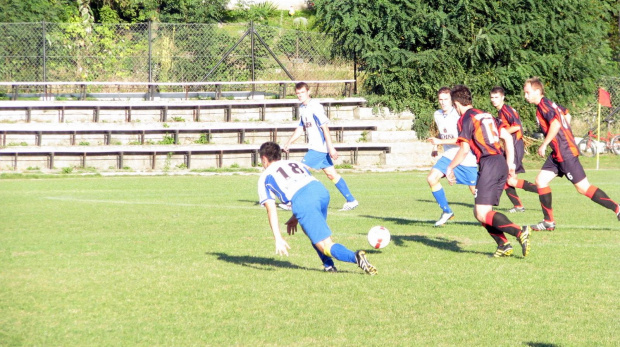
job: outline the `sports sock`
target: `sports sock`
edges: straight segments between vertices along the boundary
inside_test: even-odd
[[[334,266],[334,263],[332,258],[326,255],[317,248],[314,244],[312,245],[315,250],[320,258],[324,266],[325,267]]]
[[[552,205],[552,196],[550,187],[538,188],[539,199],[541,204],[542,210],[544,216],[544,220],[548,222],[554,222],[553,212]]]
[[[520,199],[514,187],[508,186],[505,190],[506,194],[514,206],[515,207],[523,207]]]
[[[490,235],[496,242],[498,246],[502,246],[506,243],[508,242],[508,241],[503,232],[499,231],[492,226],[485,223],[482,223],[483,227],[487,230]]]
[[[350,191],[345,181],[341,176],[340,179],[336,182],[334,182],[336,187],[341,193],[345,198],[347,202],[351,202],[355,200],[355,199],[350,192]]]
[[[529,192],[536,193],[538,193],[538,189],[536,185],[528,181],[522,180],[523,179],[518,179],[516,187],[517,188],[525,190]]]
[[[329,251],[329,252],[334,258],[340,261],[352,263],[356,263],[355,253],[347,248],[341,244],[337,243],[334,243]]]
[[[438,184],[432,187],[431,186],[432,193],[436,201],[442,210],[446,213],[452,213],[452,211],[449,205],[446,197],[445,192],[441,184]]]
[[[587,191],[585,195],[595,202],[617,213],[618,204],[607,196],[605,192],[601,190],[597,187],[592,184]]]
[[[495,211],[491,211],[485,216],[485,220],[486,224],[490,225],[499,231],[505,233],[509,234],[516,237],[521,233],[521,227],[512,222],[503,214]]]

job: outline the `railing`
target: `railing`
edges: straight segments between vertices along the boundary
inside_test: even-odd
[[[75,97],[79,100],[84,100],[91,95],[89,88],[98,87],[102,90],[115,90],[115,92],[100,93],[96,94],[101,97],[129,97],[133,95],[121,94],[125,90],[142,90],[142,92],[137,92],[133,96],[142,98],[146,100],[155,100],[155,98],[178,98],[185,99],[207,97],[217,100],[221,99],[224,93],[222,88],[228,86],[246,86],[251,87],[252,91],[247,91],[248,96],[252,97],[262,93],[254,88],[259,85],[268,86],[277,86],[277,92],[272,96],[283,99],[288,95],[287,90],[293,90],[296,83],[301,81],[283,81],[255,81],[233,82],[190,82],[168,83],[133,82],[14,82],[0,82],[0,94],[2,94],[2,87],[4,87],[4,94],[10,95],[11,100],[16,100],[20,97],[20,93],[25,90],[32,89],[38,90],[34,93],[27,93],[27,96],[36,96],[48,101],[54,97],[68,95]],[[343,84],[341,96],[350,97],[352,93],[355,80],[314,80],[305,81],[313,92],[313,96],[318,96],[321,89],[321,85],[325,86]],[[181,92],[161,92],[164,88],[181,90]],[[55,94],[53,88],[59,89]],[[289,85],[294,87],[288,89]],[[75,92],[70,93],[71,89]]]

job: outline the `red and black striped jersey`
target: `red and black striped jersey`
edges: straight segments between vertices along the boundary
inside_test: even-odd
[[[579,156],[579,152],[571,129],[565,117],[569,113],[567,109],[553,102],[544,96],[537,106],[536,114],[537,120],[545,136],[546,136],[553,121],[558,121],[560,125],[560,129],[555,137],[550,143],[552,150],[551,156],[559,162],[563,162],[567,158]]]
[[[476,156],[478,163],[484,157],[495,155],[503,155],[503,149],[501,145],[499,134],[498,121],[489,113],[473,108],[466,111],[459,120],[458,124],[459,132],[458,143],[463,142],[468,142],[472,151]]]
[[[513,138],[514,143],[523,138],[523,132],[522,123],[520,117],[518,113],[515,109],[508,105],[504,104],[498,113],[498,117],[507,128],[514,126],[519,126],[519,130],[511,134]]]

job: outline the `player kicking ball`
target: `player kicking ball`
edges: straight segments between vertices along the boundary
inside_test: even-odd
[[[457,141],[460,145],[460,149],[448,167],[446,175],[451,185],[457,182],[453,171],[461,162],[471,149],[475,154],[479,165],[476,189],[474,211],[475,218],[482,223],[485,228],[498,245],[493,257],[501,257],[510,256],[514,250],[506,238],[505,233],[516,237],[521,246],[523,257],[528,256],[530,249],[530,226],[519,226],[512,222],[502,213],[493,211],[493,207],[498,205],[508,177],[515,177],[514,148],[511,136],[504,127],[497,128],[495,119],[491,114],[473,108],[471,92],[465,85],[456,85],[451,90],[451,96],[456,109],[461,116],[459,123],[459,136]],[[506,156],[501,145],[500,138],[505,140]]]
[[[373,275],[377,274],[377,269],[369,263],[363,250],[353,252],[341,244],[333,242],[331,237],[332,233],[326,221],[330,196],[328,191],[323,184],[313,177],[305,165],[301,162],[289,160],[281,160],[281,150],[278,144],[271,142],[266,142],[261,145],[259,153],[264,170],[258,181],[258,189],[259,201],[266,209],[270,225],[275,241],[275,248],[276,254],[288,256],[288,251],[290,247],[281,235],[275,198],[277,198],[285,204],[291,203],[293,216],[286,222],[288,235],[293,235],[297,230],[297,225],[300,224],[323,263],[324,270],[328,272],[337,272],[332,258],[342,261],[356,264],[368,274]]]

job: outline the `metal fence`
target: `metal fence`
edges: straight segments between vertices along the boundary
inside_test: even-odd
[[[116,24],[42,23],[0,23],[0,80],[15,82],[85,81],[96,82],[179,82],[301,80],[327,80],[350,79],[354,77],[353,62],[332,56],[332,38],[321,33],[298,31],[253,24],[180,24],[160,23]]]

